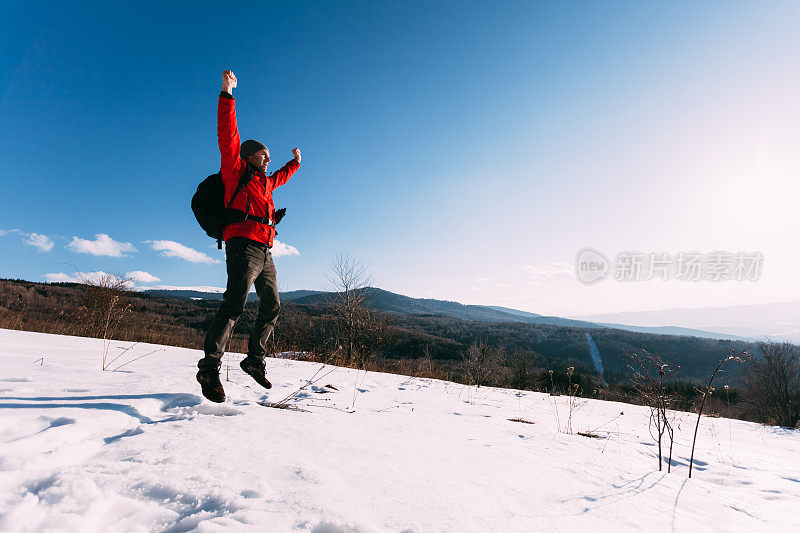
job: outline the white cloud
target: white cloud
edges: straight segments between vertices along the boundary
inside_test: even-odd
[[[84,253],[99,256],[122,257],[127,253],[134,253],[138,251],[130,242],[120,242],[116,241],[106,234],[95,234],[95,241],[73,237],[73,239],[66,247],[77,253]]]
[[[49,282],[53,283],[58,282],[64,282],[81,283],[80,273],[76,273],[75,275],[71,275],[61,272],[63,273],[48,273],[44,275],[45,279]]]
[[[531,279],[527,281],[527,285],[532,286],[537,286],[547,282],[573,280],[575,277],[574,270],[574,266],[562,261],[549,261],[542,265],[526,265],[525,270],[531,275]]]
[[[46,235],[34,233],[29,233],[31,234],[27,234],[27,239],[23,242],[28,245],[36,248],[42,252],[48,252],[52,250],[54,246],[53,241],[48,237]]]
[[[277,240],[274,240],[272,250],[271,250],[273,257],[300,255],[298,249],[292,246],[286,244]]]
[[[47,281],[53,283],[59,282],[68,283],[92,284],[100,281],[109,276],[119,279],[117,275],[109,274],[103,271],[93,271],[91,272],[76,272],[72,274],[68,274],[63,272],[55,273],[48,273],[43,276]],[[160,281],[160,279],[145,271],[133,271],[125,274],[123,278],[128,289],[142,289],[151,287],[143,287],[139,288],[135,287],[135,283],[148,283]],[[225,291],[222,288],[220,292]]]
[[[103,271],[94,271],[90,272],[77,272],[73,274],[67,274],[62,272],[56,273],[48,273],[43,276],[48,282],[53,283],[59,282],[89,284],[97,283],[110,276],[116,278],[116,276],[107,273]],[[129,282],[125,284],[129,288],[133,288],[133,284]]]
[[[147,283],[151,283],[161,281],[159,278],[147,272],[143,271],[132,271],[125,274],[125,277],[134,281],[134,282]]]
[[[221,261],[215,259],[201,252],[174,241],[164,240],[158,240],[154,241],[145,241],[150,244],[153,250],[159,252],[166,257],[179,258],[194,263],[203,263],[207,264],[220,263]]]
[[[485,283],[489,281],[489,278],[487,277],[481,277],[476,279],[475,278],[475,283]]]
[[[52,250],[54,246],[53,241],[48,237],[46,235],[34,233],[27,233],[17,229],[12,229],[8,230],[0,229],[0,237],[12,234],[18,235],[23,240],[23,244],[35,247],[42,252],[48,252]]]

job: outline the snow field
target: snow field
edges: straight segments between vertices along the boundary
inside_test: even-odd
[[[693,480],[686,479],[695,416],[679,412],[672,473],[658,472],[654,445],[648,433],[646,407],[582,399],[572,418],[573,431],[591,431],[602,439],[563,433],[568,416],[567,397],[473,386],[327,366],[290,404],[303,410],[265,408],[306,384],[322,365],[274,358],[266,365],[274,388],[265,392],[239,370],[235,354],[231,360],[226,404],[211,404],[201,397],[194,376],[199,351],[111,341],[112,356],[127,348],[124,361],[161,349],[115,372],[100,371],[102,340],[0,330],[0,531],[309,531],[320,533],[391,531],[635,531],[797,531],[800,527],[800,432],[721,418],[707,418],[701,423]],[[534,423],[512,422],[517,417]]]

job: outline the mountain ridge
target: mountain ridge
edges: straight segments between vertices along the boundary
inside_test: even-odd
[[[369,287],[371,303],[377,310],[392,313],[420,316],[445,316],[467,320],[485,322],[515,322],[584,328],[610,328],[636,332],[667,335],[692,336],[711,339],[734,340],[743,340],[745,337],[729,333],[703,330],[677,326],[645,326],[593,321],[543,315],[500,306],[489,306],[469,304],[462,304],[458,302],[428,298],[415,298],[374,287]],[[305,305],[321,305],[327,303],[332,292],[302,289],[280,292],[281,301]],[[223,294],[198,291],[180,290],[147,289],[140,292],[153,295],[182,299],[197,299],[220,300]],[[247,301],[253,301],[257,299],[256,293],[251,293]]]

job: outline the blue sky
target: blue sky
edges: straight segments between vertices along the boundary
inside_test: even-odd
[[[5,2],[0,9],[0,125],[0,174],[6,203],[0,213],[0,276],[42,281],[77,272],[146,272],[160,280],[141,285],[225,286],[224,257],[198,227],[188,206],[198,181],[219,168],[214,114],[223,69],[233,69],[240,83],[235,92],[242,138],[257,138],[269,146],[276,170],[298,145],[304,154],[300,171],[275,194],[276,205],[288,207],[277,240],[298,252],[276,258],[281,289],[325,288],[330,260],[343,249],[371,265],[378,286],[409,295],[497,305],[563,315],[800,299],[800,284],[793,273],[800,259],[796,243],[800,129],[798,7],[796,3],[486,2],[391,2],[115,3]],[[759,251],[765,256],[763,272],[758,282],[578,282],[573,275],[576,254],[587,246],[613,257],[620,252]]]

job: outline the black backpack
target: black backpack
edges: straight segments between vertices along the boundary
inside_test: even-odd
[[[285,215],[285,208],[275,211],[275,221],[258,217],[230,207],[237,195],[253,179],[255,168],[248,164],[245,171],[239,181],[229,204],[226,206],[224,201],[225,189],[220,173],[213,174],[209,176],[199,184],[191,202],[191,208],[198,222],[207,235],[217,240],[219,250],[221,249],[223,230],[228,224],[250,220],[274,227]]]

